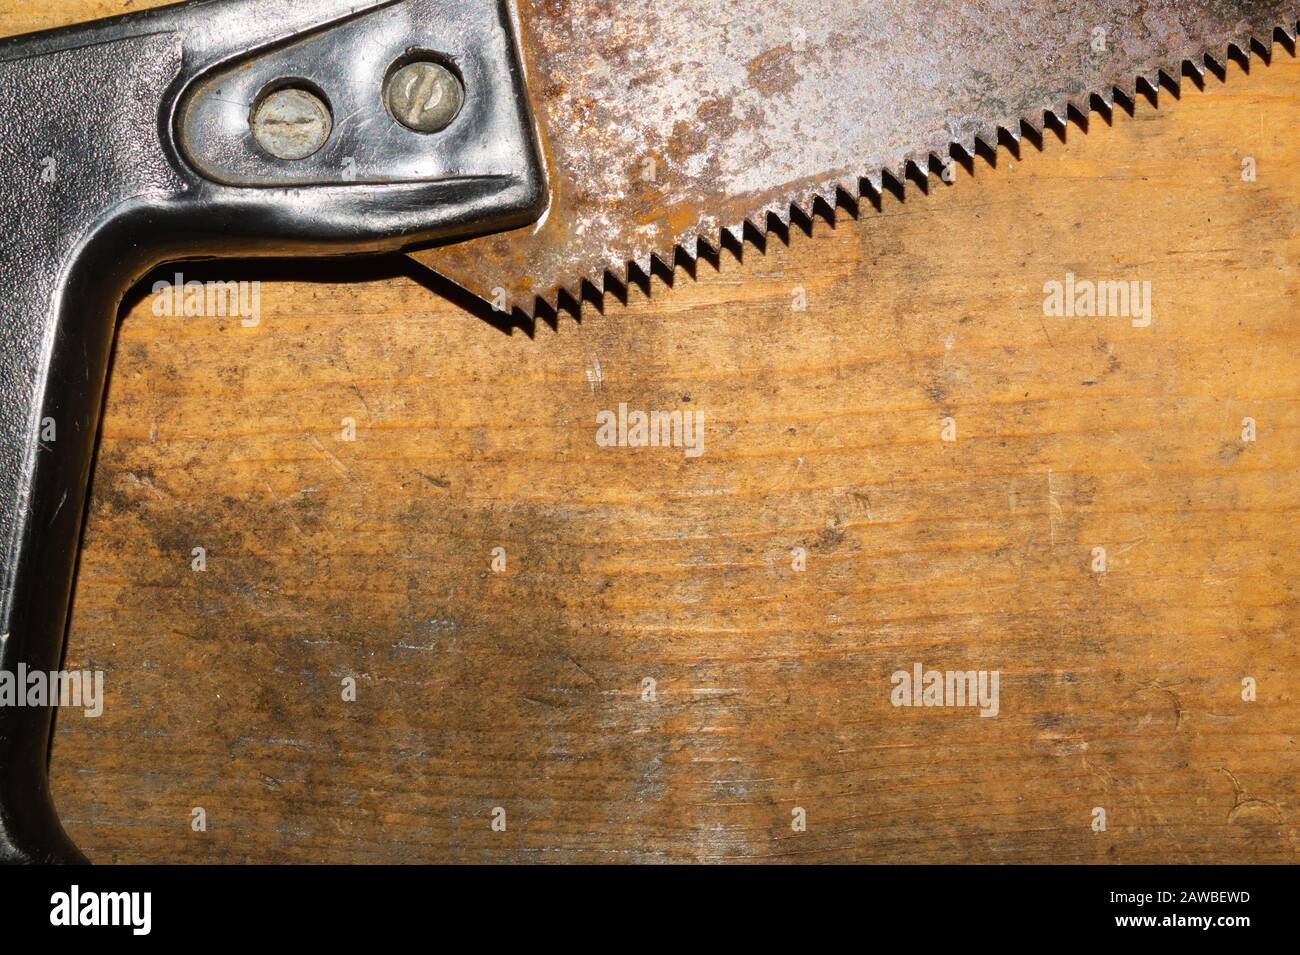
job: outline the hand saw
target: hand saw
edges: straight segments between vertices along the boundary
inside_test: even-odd
[[[131,284],[162,262],[230,255],[335,255],[405,251],[501,311],[533,312],[663,264],[803,211],[896,181],[1024,130],[1156,84],[1295,37],[1300,4],[1294,0],[984,0],[978,2],[830,0],[664,0],[648,5],[593,0],[202,0],[0,42],[0,249],[0,391],[0,674],[53,673],[60,665],[87,490],[119,303]],[[0,862],[81,861],[53,810],[46,773],[54,700],[40,706],[0,705]]]

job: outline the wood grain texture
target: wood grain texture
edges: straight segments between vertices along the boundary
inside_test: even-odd
[[[675,276],[525,333],[503,334],[403,268],[226,264],[186,276],[262,280],[262,322],[155,317],[145,288],[121,328],[79,578],[67,665],[106,670],[107,707],[98,721],[61,713],[52,764],[57,802],[72,836],[96,861],[483,861],[1296,862],[1300,848],[1297,609],[1300,436],[1300,63],[1278,46],[1272,61],[1119,111],[959,170],[956,180],[822,221]],[[698,409],[706,416],[705,453],[597,447],[596,414],[624,402],[638,410]],[[891,706],[891,673],[925,667],[1000,671],[1000,712]],[[1044,316],[1044,283],[1067,276],[1152,282],[1153,322]],[[40,6],[0,0],[0,30],[10,32],[117,11],[117,4],[71,0]],[[207,548],[207,572],[191,571],[191,548]],[[1092,571],[1093,547],[1107,548],[1108,572]],[[357,441],[340,441],[343,418],[357,421]],[[506,572],[489,569],[495,547],[507,549]],[[357,679],[357,702],[340,699],[344,678]],[[191,809],[202,806],[209,829],[192,832]],[[791,831],[793,808],[806,809],[807,832]],[[1258,422],[1258,441],[1240,440],[1245,417]],[[506,832],[490,828],[494,806],[507,810]],[[1246,676],[1258,681],[1258,701],[1241,700]],[[1107,831],[1092,831],[1094,806],[1107,810]],[[1257,181],[1242,181],[1242,158],[1255,159]],[[950,416],[959,438],[939,439]]]

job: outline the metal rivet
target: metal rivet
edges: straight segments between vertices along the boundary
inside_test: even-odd
[[[255,108],[252,120],[253,135],[260,146],[272,155],[283,160],[300,160],[315,154],[328,141],[332,128],[332,119],[329,108],[318,95],[302,87],[291,87],[278,90],[264,97]]]
[[[446,128],[456,117],[464,103],[464,89],[459,78],[447,68],[433,61],[416,61],[401,67],[388,80],[385,95],[390,112],[400,123],[412,130],[423,133],[434,133]]]

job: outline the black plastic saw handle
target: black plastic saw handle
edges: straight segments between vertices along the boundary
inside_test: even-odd
[[[86,495],[118,308],[127,289],[150,269],[167,261],[228,255],[321,255],[388,251],[415,242],[452,239],[520,226],[540,216],[547,196],[506,0],[205,0],[0,42],[0,670],[55,672],[61,663]],[[47,774],[52,707],[0,706],[0,862],[84,862],[65,834],[51,800]],[[463,85],[464,102],[451,124],[431,135],[397,122],[383,92],[394,69],[423,56],[452,70]],[[252,132],[252,117],[261,99],[287,86],[301,86],[321,98],[333,117],[326,141],[312,156],[277,159]]]

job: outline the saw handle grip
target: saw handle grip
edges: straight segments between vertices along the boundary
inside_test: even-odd
[[[0,42],[0,281],[0,667],[16,685],[19,673],[56,672],[61,665],[88,485],[120,301],[134,281],[165,261],[231,255],[372,253],[510,228],[532,222],[545,207],[546,193],[507,8],[503,0],[220,0],[180,5]],[[85,862],[62,828],[51,798],[47,771],[54,712],[46,705],[0,705],[0,863]],[[235,89],[233,76],[293,77],[348,109],[349,124],[333,128],[316,156],[298,162],[260,150],[250,120],[268,84]],[[384,70],[408,49],[432,49],[456,67],[466,86],[466,104],[448,130],[431,136],[400,126],[385,109]],[[236,112],[204,111],[217,98]]]

